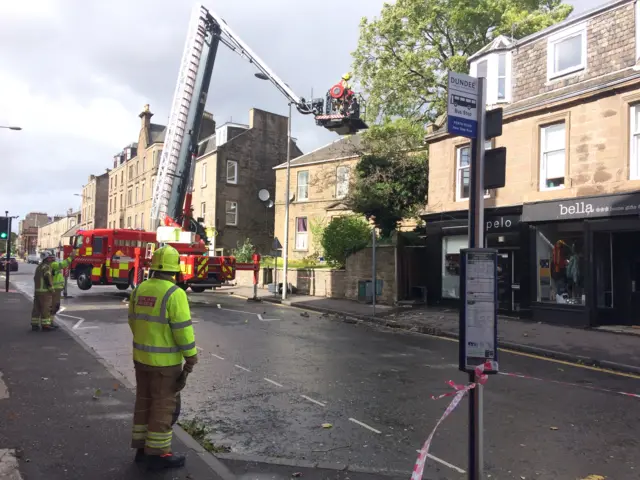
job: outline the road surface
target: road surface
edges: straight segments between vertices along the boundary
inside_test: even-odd
[[[467,377],[457,371],[457,343],[448,340],[345,323],[316,313],[275,305],[249,302],[233,295],[210,292],[190,295],[201,360],[184,393],[184,418],[195,418],[214,431],[209,438],[216,445],[229,447],[233,453],[299,460],[337,462],[390,472],[411,472],[417,452],[447,405],[448,399],[433,401],[431,397],[451,390],[446,380],[464,383]],[[504,375],[492,376],[485,388],[485,444],[486,472],[494,479],[582,479],[591,474],[613,479],[640,479],[638,407],[640,400],[616,392],[640,393],[640,379],[528,356],[502,353],[501,370],[539,378],[543,381]],[[96,287],[85,293],[72,286],[60,318],[75,334],[124,375],[133,381],[130,345],[131,338],[126,319],[127,294],[112,287]],[[459,480],[467,477],[467,400],[443,423],[434,439],[424,478]],[[19,289],[32,292],[33,267],[21,264],[19,273],[11,275]]]

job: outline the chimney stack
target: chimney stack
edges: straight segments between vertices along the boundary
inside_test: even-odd
[[[154,114],[150,112],[150,108],[149,104],[146,104],[143,109],[143,111],[138,115],[141,119],[141,128],[146,129],[148,129],[150,125],[150,120],[153,115]]]

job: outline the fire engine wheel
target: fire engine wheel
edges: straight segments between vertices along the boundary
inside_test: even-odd
[[[197,293],[201,293],[205,291],[205,287],[195,286],[191,285],[191,288],[192,292]]]
[[[92,286],[92,282],[90,272],[89,270],[83,270],[77,274],[77,285],[79,289],[84,291],[89,290]]]
[[[116,288],[119,290],[123,291],[128,289],[129,287],[129,285],[127,284],[116,284]]]

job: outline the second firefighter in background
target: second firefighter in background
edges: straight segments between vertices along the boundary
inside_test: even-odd
[[[172,417],[177,404],[176,396],[184,388],[187,376],[192,370],[198,359],[194,332],[186,292],[176,285],[175,275],[180,271],[179,252],[169,245],[155,251],[152,258],[150,279],[143,282],[132,292],[129,304],[129,323],[133,336],[133,355],[136,377],[136,397],[131,447],[137,449],[135,461],[146,461],[149,468],[154,469],[181,467],[185,462],[185,456],[172,453]]]

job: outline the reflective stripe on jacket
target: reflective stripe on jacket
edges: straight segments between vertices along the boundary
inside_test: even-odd
[[[35,271],[34,278],[35,293],[40,293],[49,292],[53,285],[51,270],[49,265],[43,262],[44,263],[39,264]]]
[[[69,267],[72,263],[72,259],[70,257],[62,261],[58,261],[51,263],[51,270],[53,278],[53,288],[56,290],[64,290],[64,274],[63,270]]]
[[[133,336],[133,360],[143,364],[153,366],[169,366],[180,365],[184,357],[190,357],[197,354],[194,331],[192,324],[189,305],[186,294],[182,289],[169,281],[157,278],[151,278],[138,286],[131,295],[129,306],[129,323]]]

